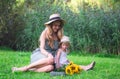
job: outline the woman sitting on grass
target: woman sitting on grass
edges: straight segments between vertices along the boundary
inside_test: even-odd
[[[41,33],[40,38],[39,40],[40,44],[39,48],[36,49],[31,56],[31,63],[28,65],[21,67],[17,68],[19,67],[13,67],[12,70],[13,72],[18,71],[25,71],[32,70],[36,72],[48,72],[53,70],[54,68],[53,63],[54,65],[54,57],[56,53],[56,52],[58,49],[59,42],[61,39],[63,35],[63,30],[64,20],[62,19],[61,18],[59,14],[53,14],[49,17],[49,21],[45,23],[46,28],[45,28],[43,32]]]
[[[55,58],[56,69],[59,69],[66,65],[68,65],[70,62],[67,58],[68,49],[70,45],[69,37],[65,36],[64,35],[62,39],[61,39],[59,47],[60,47],[57,52],[57,54]],[[95,64],[95,62],[92,62],[92,63],[86,66],[80,65],[80,69],[81,68],[86,71],[92,69],[93,69],[93,68]]]

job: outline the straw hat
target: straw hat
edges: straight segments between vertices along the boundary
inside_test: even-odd
[[[60,21],[64,24],[64,20],[62,18],[61,20],[60,14],[52,14],[51,16],[50,14],[49,21],[44,24],[47,25],[48,25],[55,21],[59,20]]]
[[[70,42],[69,37],[67,36],[63,36],[60,42]]]

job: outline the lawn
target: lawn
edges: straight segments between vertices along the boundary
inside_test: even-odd
[[[15,51],[7,50],[9,51],[4,50],[0,50],[0,79],[120,79],[120,56],[109,55],[111,56],[99,54],[93,55],[74,54],[72,54],[72,53],[68,55],[68,58],[74,62],[74,63],[79,64],[86,65],[90,63],[92,61],[96,61],[96,64],[94,70],[87,71],[83,71],[79,74],[71,75],[73,76],[68,75],[64,76],[50,76],[50,73],[43,73],[29,72],[31,71],[27,72],[20,72],[12,73],[11,71],[11,67],[16,66],[21,67],[19,66],[23,66],[29,64],[30,58],[30,56],[31,52],[23,52]]]

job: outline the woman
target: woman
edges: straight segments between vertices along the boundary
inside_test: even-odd
[[[45,23],[46,28],[45,29],[41,34],[40,37],[39,42],[40,40],[40,47],[34,51],[32,55],[31,56],[31,64],[28,65],[23,67],[17,68],[18,67],[13,67],[12,69],[13,73],[15,71],[24,71],[31,70],[31,69],[36,72],[48,72],[53,70],[54,68],[53,63],[54,65],[54,57],[56,52],[58,48],[59,42],[61,39],[63,35],[63,30],[64,20],[62,20],[59,14],[52,14],[49,19],[49,21]]]
[[[12,70],[13,72],[18,71],[26,71],[31,70],[37,72],[49,72],[53,70],[54,68],[54,59],[56,52],[57,52],[59,43],[63,35],[63,30],[64,20],[62,19],[61,18],[59,14],[53,14],[49,17],[49,21],[45,23],[46,29],[45,27],[45,31],[44,29],[42,33],[41,33],[39,41],[40,41],[40,45],[39,48],[36,49],[31,56],[31,63],[28,65],[22,67],[16,68],[18,67],[13,67]],[[88,66],[84,66],[87,67],[89,69],[91,68]],[[83,68],[84,70],[84,67]]]

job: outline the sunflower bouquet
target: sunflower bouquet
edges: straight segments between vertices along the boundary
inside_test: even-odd
[[[82,71],[82,67],[81,69],[80,65],[75,64],[72,62],[71,62],[67,65],[63,65],[63,67],[61,67],[58,69],[56,69],[55,74],[51,74],[54,75],[61,75],[61,72],[64,72],[64,76],[65,74],[69,75],[72,75],[76,73],[80,73]],[[62,73],[62,75],[63,75],[63,74]]]
[[[69,75],[72,75],[76,73],[80,73],[82,70],[82,69],[79,65],[75,64],[72,62],[71,62],[66,66],[65,67],[65,73]]]

